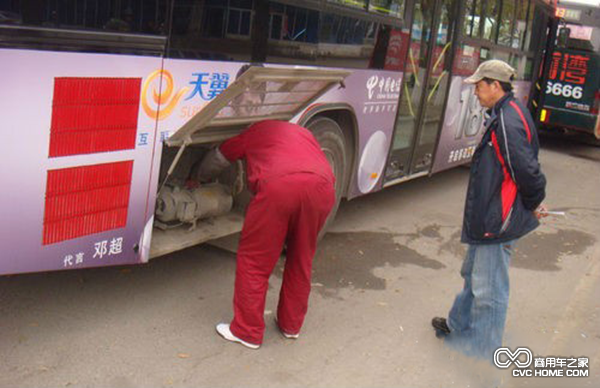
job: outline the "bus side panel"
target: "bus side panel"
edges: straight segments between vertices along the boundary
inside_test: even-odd
[[[531,81],[518,80],[512,82],[514,96],[522,102],[526,106],[528,105],[528,101],[529,95],[532,85]]]
[[[3,141],[0,156],[3,189],[0,195],[0,212],[2,221],[0,236],[0,274],[31,272],[137,263],[141,261],[139,250],[140,239],[147,217],[147,204],[155,120],[144,113],[140,99],[144,78],[161,68],[161,58],[95,54],[62,53],[1,49],[0,56],[3,70],[0,74],[0,92]]]
[[[355,114],[359,130],[357,142],[357,156],[356,170],[351,178],[348,194],[348,200],[383,188],[383,176],[392,139],[403,73],[399,72],[376,70],[356,70],[344,80],[344,87],[333,88],[314,103],[319,104],[337,103],[342,102],[351,106]]]
[[[171,134],[175,132],[219,94],[235,81],[236,74],[245,63],[189,60],[165,59],[163,77],[172,81],[172,89],[163,91],[163,106],[161,106],[160,119],[158,123],[159,139],[164,141]],[[149,84],[158,86],[155,79]],[[152,95],[147,95],[149,102]]]
[[[453,77],[451,83],[442,130],[432,172],[434,173],[464,164],[470,160],[483,134],[484,122],[484,110],[479,103],[477,98],[474,94],[474,86],[463,83],[464,77]],[[531,82],[525,81],[516,81],[512,83],[514,96],[519,99],[526,105]]]
[[[233,82],[238,71],[245,63],[165,59],[163,69],[158,69],[146,75],[143,82],[141,101],[142,109],[139,115],[144,115],[146,119],[157,120],[156,129],[156,139],[151,169],[149,186],[146,222],[140,246],[140,261],[147,262],[150,258],[151,242],[154,220],[154,214],[158,189],[164,182],[160,180],[161,158],[163,153],[164,141],[175,132]],[[160,103],[154,96],[160,90],[161,96]],[[151,139],[153,134],[148,134]]]
[[[358,151],[358,168],[350,186],[348,196],[350,198],[381,189],[383,172],[392,136],[402,77],[402,73],[398,72],[377,70],[356,70],[344,80],[344,87],[335,87],[313,102],[313,105],[343,103],[349,105],[356,115],[359,128]],[[216,96],[234,82],[237,72],[246,63],[181,60],[167,59],[165,63],[164,76],[172,78],[173,86],[169,94],[164,96],[161,112],[162,118],[159,122],[158,137],[163,140],[167,138]],[[296,122],[303,116],[301,112],[291,121]],[[286,67],[281,65],[266,65],[266,67]]]
[[[464,77],[452,77],[441,135],[435,157],[432,173],[442,171],[469,162],[483,134],[484,112],[474,93],[474,86],[463,83]]]

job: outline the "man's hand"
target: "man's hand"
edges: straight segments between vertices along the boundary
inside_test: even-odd
[[[544,204],[542,204],[538,206],[538,207],[534,212],[534,213],[538,220],[539,219],[547,217],[549,214],[548,215],[548,210]]]

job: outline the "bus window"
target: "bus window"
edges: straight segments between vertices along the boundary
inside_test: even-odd
[[[385,68],[390,39],[395,39],[400,25],[400,16],[404,9],[404,0],[378,2],[343,2],[339,5],[332,5],[327,7],[317,6],[311,2],[298,2],[298,6],[285,3],[271,2],[271,21],[267,62],[300,64],[337,67],[364,68]]]
[[[525,51],[532,52],[536,52],[540,48],[544,41],[545,35],[538,32],[545,29],[546,29],[546,22],[547,18],[540,6],[532,2],[530,5],[524,49]],[[538,33],[532,33],[533,30]]]
[[[481,47],[480,50],[480,61],[483,62],[490,59],[493,59],[491,51],[487,48],[485,47]]]
[[[322,43],[327,43],[343,45],[345,44],[352,45],[362,45],[366,42],[368,25],[366,22],[356,19],[331,13],[323,13],[321,16],[321,26],[319,40]]]
[[[454,61],[452,70],[452,74],[456,76],[462,76],[467,77],[475,72],[480,63],[480,48],[476,47],[463,43],[458,46],[454,56]]]
[[[504,46],[512,46],[513,28],[513,21],[515,13],[515,0],[503,0],[501,10],[501,16],[499,22],[498,41],[497,43]]]
[[[591,26],[583,26],[571,24],[567,24],[559,30],[559,35],[563,29],[567,32],[565,42],[565,48],[570,49],[592,52],[600,51],[600,28]]]
[[[239,1],[231,2],[228,12],[227,27],[227,34],[237,36],[250,36],[250,25],[252,9],[252,1],[247,0],[245,1]]]
[[[527,13],[529,5],[529,1],[524,1],[520,2],[517,2],[516,18],[513,31],[512,48],[521,49],[524,41],[525,34],[527,23]]]
[[[524,79],[527,80],[531,81],[534,77],[533,78],[534,72],[533,74],[534,64],[534,59],[530,57],[527,57],[526,59],[524,73]]]
[[[276,3],[271,3],[270,10],[270,23],[269,39],[280,41],[288,41],[301,42],[318,43],[319,12],[314,10]]]
[[[370,2],[367,0],[330,0],[335,3],[339,3],[344,5],[362,9],[366,9],[367,5]]]
[[[524,68],[525,67],[521,68],[521,63],[524,63],[525,56],[524,58],[521,54],[510,53],[507,63],[511,65],[516,71],[515,80],[521,80],[523,79],[524,71],[523,72]]]
[[[532,23],[532,29],[535,31],[539,31],[546,28],[548,18],[542,9],[536,4],[534,12]],[[532,35],[529,44],[527,51],[532,52],[538,52],[543,46],[545,42],[545,35],[537,33]]]
[[[251,30],[252,0],[244,1],[224,2],[216,0],[198,1],[174,0],[173,11],[173,26],[171,34],[170,48],[168,56],[175,58],[226,60],[251,61],[252,47],[249,43]]]
[[[3,2],[2,10],[14,15],[12,24],[16,24],[24,26],[98,31],[100,30],[127,33],[140,33],[160,35],[165,35],[165,23],[167,11],[167,0],[153,2],[152,7],[142,0],[124,2],[115,0],[101,1],[91,0],[69,1],[39,1]],[[1,18],[0,24],[4,24]]]
[[[384,68],[383,60],[378,61],[379,66],[372,66],[376,40],[391,28],[401,25],[398,16],[404,9],[404,1],[385,2],[385,7],[380,3],[373,3],[372,13],[352,6],[331,5],[335,11],[307,2],[300,2],[296,5],[263,0],[244,0],[225,2],[213,0],[201,1],[175,0],[174,11],[174,25],[169,56],[179,58],[209,59],[314,65],[337,67],[366,68],[373,67]],[[380,58],[385,58],[385,48],[381,46]],[[392,22],[387,26],[387,19]]]
[[[382,25],[379,29],[374,49],[370,61],[369,68],[404,71],[408,47],[410,30],[406,28],[401,29],[389,26]]]
[[[147,55],[163,55],[167,30],[168,0],[158,0],[150,7],[144,0],[134,0],[126,2],[114,0],[101,1],[91,0],[69,1],[10,1],[0,2],[0,11],[11,16],[7,18],[0,18],[0,47],[4,47],[64,51],[101,52]]]
[[[463,28],[463,32],[464,36],[476,38],[480,37],[480,31],[482,8],[483,0],[468,0],[466,1]]]
[[[497,34],[498,26],[498,17],[501,0],[488,0],[486,3],[486,7],[483,30],[483,38],[490,41],[495,42]]]
[[[497,48],[493,48],[491,51],[491,58],[501,60],[508,63],[512,66],[513,64],[510,63],[511,54],[506,51],[502,50],[498,50]]]
[[[276,3],[271,5],[270,10],[270,19],[269,26],[270,24],[269,33],[269,39],[273,39],[278,40],[284,39],[284,34],[285,30],[284,25],[285,25],[284,21],[286,17],[285,12],[285,5]]]
[[[516,75],[515,80],[519,80],[530,81],[531,79],[532,73],[533,59],[522,54],[510,53],[507,63],[509,63],[516,71]]]
[[[185,34],[190,29],[194,34],[200,32],[201,36],[208,38],[220,38],[224,36],[224,32],[226,28],[227,12],[226,7],[220,4],[212,2],[207,2],[204,8],[201,3],[195,3],[191,6],[179,1],[175,1],[174,12],[174,34]],[[198,15],[203,15],[199,24],[198,22]],[[193,27],[197,25],[201,26],[200,31]],[[187,21],[183,18],[189,18]]]
[[[369,3],[369,11],[371,11],[397,17],[403,17],[405,8],[405,0],[371,0]]]

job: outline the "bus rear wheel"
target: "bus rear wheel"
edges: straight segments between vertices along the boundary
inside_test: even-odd
[[[335,203],[319,235],[319,239],[323,237],[327,230],[332,224],[340,204],[346,185],[348,168],[344,134],[337,122],[327,117],[318,117],[306,123],[306,128],[312,132],[330,164],[336,179],[335,187],[336,197]]]

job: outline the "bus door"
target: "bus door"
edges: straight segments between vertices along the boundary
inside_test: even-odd
[[[421,172],[428,172],[432,165],[433,155],[443,118],[445,103],[450,77],[450,54],[454,26],[452,22],[456,19],[455,0],[415,0],[413,13],[410,45],[408,50],[398,113],[396,120],[391,152],[388,161],[385,180],[391,184],[400,179]]]

